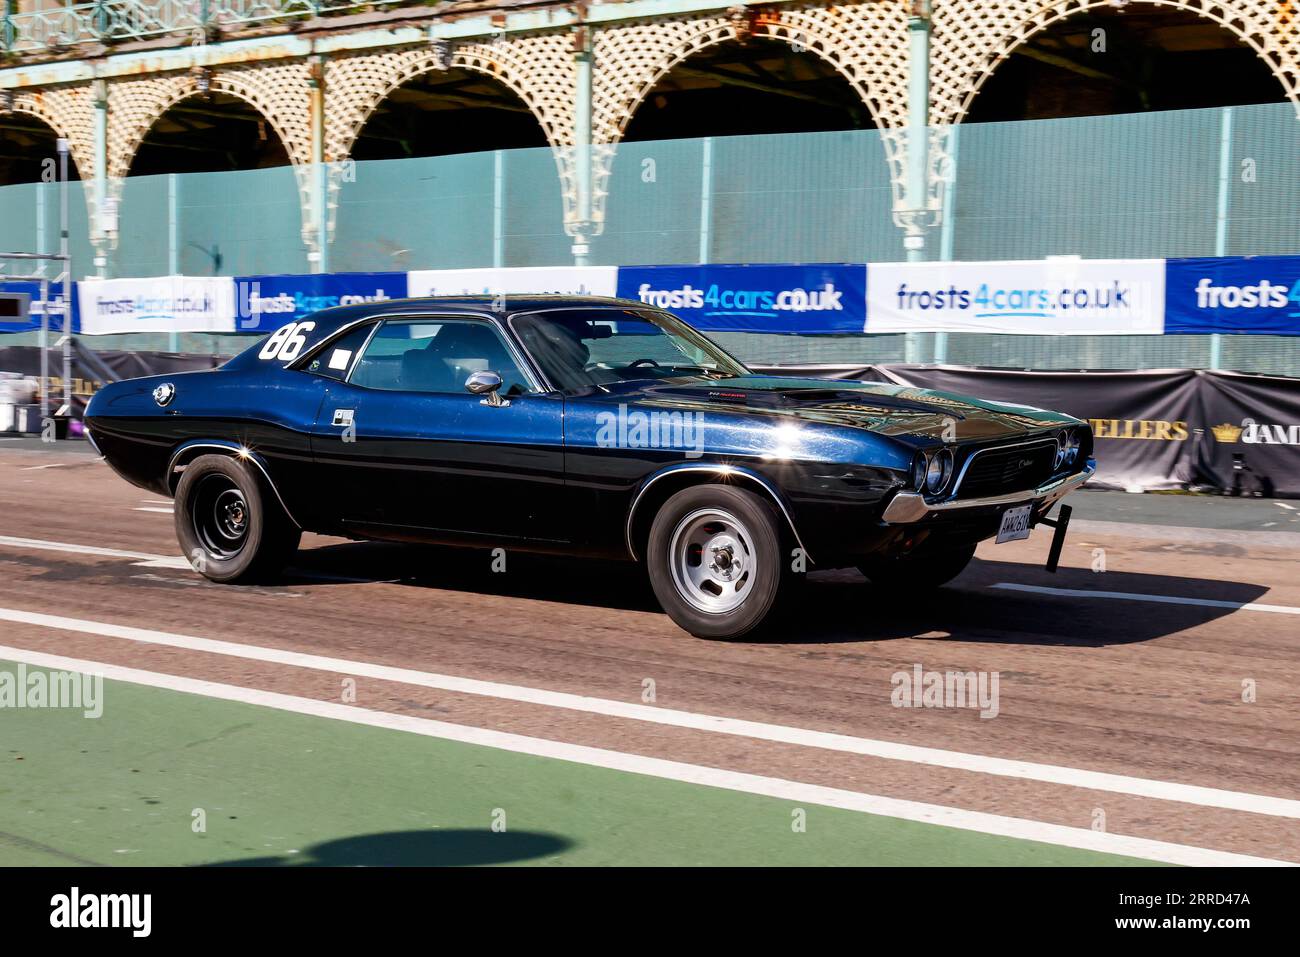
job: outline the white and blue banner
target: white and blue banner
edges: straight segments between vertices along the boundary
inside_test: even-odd
[[[714,265],[619,267],[617,295],[671,311],[700,330],[798,334],[805,332],[828,333],[862,332],[865,320],[867,266],[842,264],[760,265]]]
[[[1064,258],[1022,261],[868,264],[865,333],[945,332],[1046,335],[1160,334],[1163,330],[1165,268],[1163,260],[1090,260]]]
[[[1168,260],[1166,269],[1165,333],[1246,333],[1292,335],[1300,334],[1300,255]]]
[[[140,279],[85,280],[77,283],[79,312],[82,332],[89,335],[148,332],[195,332],[228,333],[235,331],[235,280],[230,277],[195,277],[171,276]]]
[[[403,272],[236,276],[237,289],[235,330],[239,332],[268,332],[320,310],[333,307],[376,302],[404,298],[408,295],[408,274]]]
[[[1300,335],[1300,255],[1170,260],[1087,260],[1068,257],[1021,261],[842,264],[768,264],[483,268],[374,273],[88,280],[76,284],[73,327],[86,334],[145,332],[266,332],[328,307],[424,296],[549,294],[615,296],[672,311],[702,330],[792,334],[947,332],[1046,335],[1113,335],[1195,333]],[[32,320],[0,323],[0,333],[39,327],[39,304],[33,303]],[[37,284],[8,282],[0,285],[37,297]]]

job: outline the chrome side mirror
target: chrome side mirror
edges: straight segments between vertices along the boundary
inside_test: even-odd
[[[465,382],[465,389],[472,394],[486,396],[481,400],[481,404],[497,407],[509,406],[509,401],[502,399],[498,392],[503,384],[501,377],[493,371],[487,370],[472,373]]]

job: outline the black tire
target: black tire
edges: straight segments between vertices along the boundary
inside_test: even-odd
[[[664,611],[683,629],[700,638],[726,640],[750,634],[777,621],[780,601],[793,574],[783,538],[784,522],[767,499],[746,490],[724,485],[699,485],[677,492],[660,507],[651,527],[645,558],[651,585]],[[707,562],[706,549],[718,549]],[[683,562],[674,572],[675,555]],[[701,576],[702,586],[695,584],[695,575]],[[692,565],[690,555],[699,558]]]
[[[972,545],[945,549],[922,549],[917,552],[900,557],[875,559],[858,566],[860,571],[875,585],[889,589],[914,592],[935,589],[953,579],[965,569],[974,555],[976,546]]]
[[[296,551],[302,534],[255,468],[228,455],[201,455],[185,468],[175,494],[175,528],[184,556],[200,574],[214,582],[242,584],[271,580],[280,573]]]

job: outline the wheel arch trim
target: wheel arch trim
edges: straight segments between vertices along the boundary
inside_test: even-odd
[[[187,441],[177,448],[170,458],[164,477],[164,484],[174,493],[175,489],[172,483],[172,477],[176,471],[178,460],[191,451],[204,448],[217,450],[239,460],[253,463],[262,474],[285,513],[293,524],[301,530],[305,527],[297,520],[287,505],[270,474],[268,467],[260,455],[235,442],[227,440],[214,440],[204,439]]]
[[[648,490],[661,479],[688,472],[707,473],[717,476],[738,478],[759,486],[774,503],[785,519],[798,547],[809,562],[814,563],[804,544],[789,510],[775,486],[767,479],[751,470],[726,464],[684,463],[666,467],[648,477],[641,485],[633,498],[625,524],[625,545],[634,562],[639,560],[633,536],[633,530],[638,508]]]

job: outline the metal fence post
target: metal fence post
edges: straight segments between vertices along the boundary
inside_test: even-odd
[[[504,266],[504,229],[505,207],[505,163],[503,150],[496,150],[494,154],[493,169],[493,251],[492,257],[493,266],[499,268]]]
[[[712,170],[714,137],[704,137],[702,145],[702,169],[698,260],[701,265],[710,262],[711,251],[713,174]]]
[[[180,221],[179,196],[180,184],[178,174],[168,174],[168,276],[180,275],[180,250],[179,243]],[[168,333],[169,352],[179,352],[179,334],[173,330]]]
[[[1221,114],[1219,172],[1216,215],[1215,256],[1225,257],[1228,235],[1231,188],[1231,167],[1233,108],[1224,107]],[[1210,339],[1209,369],[1217,370],[1221,367],[1222,357],[1222,334],[1213,332]]]

